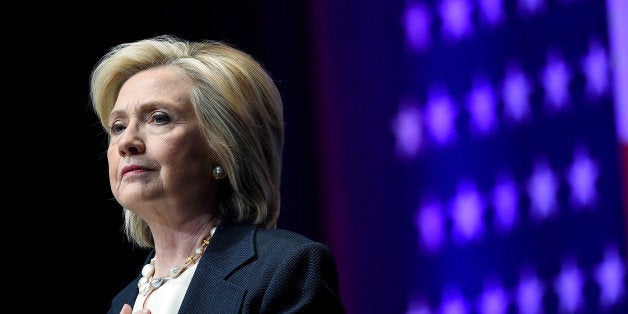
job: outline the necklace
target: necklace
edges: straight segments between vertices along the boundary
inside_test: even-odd
[[[153,277],[155,270],[155,264],[156,258],[152,258],[150,262],[143,267],[141,273],[142,276],[138,283],[139,292],[143,297],[162,286],[168,280],[176,278],[192,264],[194,264],[203,253],[206,248],[209,244],[212,236],[216,228],[215,227],[210,231],[210,235],[202,242],[201,246],[194,250],[192,255],[187,255],[185,262],[178,266],[170,269],[168,275],[160,277],[154,278]]]

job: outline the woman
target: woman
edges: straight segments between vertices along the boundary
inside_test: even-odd
[[[283,140],[282,102],[278,90],[265,70],[248,54],[220,42],[187,42],[171,36],[158,37],[122,44],[112,48],[99,62],[92,72],[90,90],[93,107],[109,137],[107,155],[111,192],[123,208],[126,236],[139,247],[152,248],[137,278],[115,296],[107,313],[228,313],[345,312],[339,294],[335,263],[328,247],[292,232],[275,228],[280,208],[280,180]]]

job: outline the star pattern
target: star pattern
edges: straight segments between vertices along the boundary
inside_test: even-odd
[[[495,282],[491,282],[486,284],[480,296],[478,306],[478,313],[483,314],[506,314],[508,309],[509,301],[509,297],[507,293],[499,283]]]
[[[484,206],[482,198],[475,187],[475,183],[464,181],[459,184],[456,195],[453,201],[452,208],[453,213],[452,214],[454,234],[461,241],[468,241],[479,237],[483,232],[483,214],[485,206]]]
[[[596,183],[599,173],[599,167],[589,156],[588,151],[583,147],[579,147],[574,153],[573,161],[568,170],[567,177],[571,190],[571,203],[573,208],[580,209],[586,207],[592,207],[597,201]]]
[[[543,71],[541,76],[541,80],[545,90],[546,102],[549,106],[548,109],[551,111],[558,111],[565,108],[565,107],[570,100],[569,89],[569,84],[571,73],[564,61],[554,52],[549,54],[546,66]]]
[[[496,128],[497,124],[496,117],[496,113],[497,101],[495,97],[493,89],[487,79],[483,78],[477,78],[474,83],[471,91],[469,94],[467,104],[467,108],[470,114],[471,120],[470,126],[472,130],[484,135],[489,133]]]
[[[418,108],[418,104],[409,101],[403,103],[392,123],[392,128],[395,138],[395,151],[397,156],[401,159],[409,159],[415,157],[420,150],[423,140],[423,126],[420,109]]]
[[[556,199],[556,195],[558,187],[558,180],[556,176],[545,159],[540,159],[535,162],[533,173],[528,184],[528,192],[531,203],[531,215],[538,221],[542,221],[555,214],[558,208],[558,204]]]
[[[403,20],[403,24],[405,32],[406,41],[410,47],[417,51],[424,51],[429,46],[431,39],[431,15],[427,7],[421,3],[414,3],[406,9]]]
[[[417,227],[420,237],[420,241],[428,251],[435,251],[441,247],[445,240],[445,218],[440,204],[434,201],[430,201],[425,204],[417,211],[415,219],[416,229]]]
[[[510,174],[501,174],[497,180],[493,193],[493,205],[495,212],[495,223],[498,230],[509,231],[517,224],[518,218],[518,207],[519,195],[516,184]]]
[[[452,99],[444,92],[434,87],[426,105],[424,116],[427,129],[436,143],[442,145],[448,144],[454,141],[456,137],[455,122],[457,111]]]
[[[581,310],[584,304],[582,294],[583,294],[584,276],[577,266],[573,258],[566,258],[563,262],[560,272],[554,283],[556,292],[559,300],[559,311],[562,313],[575,313]]]
[[[527,314],[543,313],[543,299],[546,288],[542,282],[537,278],[535,273],[526,269],[522,274],[516,292],[516,300],[518,308],[518,313]]]
[[[522,122],[530,115],[529,98],[531,91],[531,85],[525,73],[521,70],[520,66],[513,63],[508,67],[502,93],[505,107],[504,110],[506,117],[515,122]]]
[[[615,305],[624,300],[626,296],[626,262],[622,260],[617,248],[615,244],[605,249],[603,260],[595,269],[595,278],[600,288],[600,297],[599,301],[600,309],[605,312]]]
[[[504,22],[505,18],[503,7],[503,0],[479,0],[478,3],[481,16],[486,23],[491,26],[496,26]]]
[[[563,215],[576,219],[587,219],[595,212],[583,213],[583,209],[591,210],[608,201],[605,194],[610,172],[598,149],[588,137],[569,154],[572,141],[557,143],[545,152],[531,142],[543,141],[544,129],[529,141],[519,136],[543,123],[561,124],[584,104],[599,103],[602,98],[612,94],[612,72],[615,66],[604,41],[597,37],[589,38],[587,51],[581,45],[563,49],[565,56],[555,47],[546,48],[544,65],[524,51],[532,46],[513,51],[514,56],[497,55],[498,61],[488,64],[503,67],[503,76],[475,75],[472,79],[469,90],[460,91],[469,82],[429,88],[424,106],[420,106],[416,101],[404,101],[394,115],[391,126],[395,141],[394,151],[398,159],[420,163],[433,161],[445,155],[454,170],[447,168],[433,170],[447,180],[446,190],[437,196],[447,200],[424,202],[413,212],[419,250],[438,260],[458,247],[447,247],[447,241],[454,240],[464,245],[498,233],[503,240],[540,228],[554,228]],[[475,295],[463,295],[460,289],[445,289],[437,304],[422,298],[410,298],[406,313],[544,313],[550,303],[561,313],[580,313],[599,305],[599,313],[614,312],[614,306],[626,306],[626,273],[628,266],[616,244],[605,249],[603,258],[596,264],[578,265],[576,256],[565,257],[561,251],[552,252],[561,258],[560,268],[550,275],[537,276],[531,266],[520,273],[518,282],[504,288],[499,280],[492,280]],[[497,36],[504,29],[521,22],[536,23],[542,13],[553,13],[582,0],[516,0],[509,2],[502,0],[418,0],[408,2],[401,21],[409,50],[429,62],[433,52],[440,57],[456,46],[439,44],[438,40],[453,42],[488,33]],[[476,147],[494,144],[508,146],[504,151],[481,151],[489,161],[522,162],[528,169],[519,166],[497,174],[492,185],[479,190],[474,179],[485,185],[485,176],[495,175],[490,170],[475,172],[475,163],[456,157],[450,159],[451,154],[461,153],[470,146]],[[588,274],[599,290],[598,300],[591,300],[587,278]],[[460,167],[468,169],[481,178],[458,177],[455,172]],[[524,152],[515,158],[494,156],[493,154],[518,154],[507,149],[522,146]],[[425,84],[413,82],[413,93],[425,91]],[[529,225],[521,216],[525,211],[536,225]],[[528,155],[537,156],[547,153],[547,158],[538,158],[529,164]],[[499,135],[503,130],[514,136],[506,141]],[[472,49],[475,42],[469,41],[459,46]],[[486,72],[485,63],[474,68]],[[501,64],[503,57],[510,58],[511,63]],[[454,192],[450,191],[452,182],[457,182]],[[512,41],[527,41],[518,36]],[[493,219],[488,225],[484,217]],[[432,168],[426,173],[433,175]]]
[[[585,89],[588,97],[593,100],[597,100],[608,92],[609,86],[609,78],[608,59],[604,48],[601,42],[597,39],[592,39],[589,44],[588,54],[582,60],[581,65],[582,69],[586,76],[586,85]]]
[[[473,31],[473,26],[471,22],[471,18],[472,8],[469,0],[442,0],[440,7],[440,13],[442,20],[443,33],[445,38],[458,39],[470,35]]]

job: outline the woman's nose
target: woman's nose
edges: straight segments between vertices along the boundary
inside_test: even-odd
[[[118,149],[120,156],[124,156],[138,154],[142,154],[145,150],[145,143],[141,135],[141,132],[138,127],[133,125],[129,125],[123,132],[118,143]]]

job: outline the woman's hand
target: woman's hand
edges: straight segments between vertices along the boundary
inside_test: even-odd
[[[151,313],[150,310],[146,309],[141,309],[135,312],[132,312],[132,308],[129,304],[125,304],[122,309],[120,313],[121,314],[149,314]]]

